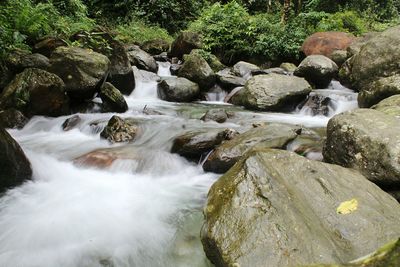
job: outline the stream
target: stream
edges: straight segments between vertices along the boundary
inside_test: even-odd
[[[198,129],[231,128],[241,130],[250,129],[255,122],[277,122],[302,125],[311,128],[324,128],[331,116],[357,107],[357,94],[334,81],[327,90],[314,90],[313,94],[328,96],[331,100],[328,116],[312,116],[307,106],[290,113],[252,112],[220,102],[222,97],[212,97],[212,102],[186,103],[169,103],[157,98],[157,83],[150,74],[136,69],[137,86],[132,95],[125,97],[130,110],[118,116],[134,119],[140,126],[141,134],[134,142],[127,144],[112,144],[100,138],[100,133],[114,113],[82,113],[79,125],[70,131],[63,131],[61,125],[69,116],[53,118],[36,116],[21,130],[9,130],[10,134],[19,142],[31,162],[34,173],[33,180],[7,192],[0,200],[0,266],[31,267],[106,267],[203,267],[212,266],[205,257],[199,237],[200,229],[203,222],[202,211],[208,190],[219,175],[204,172],[201,166],[169,152],[174,138],[185,132]],[[101,169],[77,164],[72,161],[85,154],[100,149],[112,150],[120,156],[112,164]],[[235,116],[222,125],[212,121],[206,122],[198,120],[209,108],[221,107],[234,112]],[[170,76],[168,63],[159,63],[159,76]],[[145,109],[158,111],[152,115],[144,114]]]

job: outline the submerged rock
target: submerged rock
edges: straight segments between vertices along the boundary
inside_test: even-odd
[[[398,221],[400,214],[400,205],[390,196],[357,172],[342,167],[309,160],[294,153],[285,151],[259,148],[251,151],[213,185],[209,192],[207,204],[204,210],[206,220],[201,233],[203,246],[208,257],[217,267],[239,266],[270,267],[295,266],[322,262],[345,263],[372,252],[400,235],[400,225]]]
[[[40,69],[29,68],[17,75],[14,79],[4,90],[0,97],[0,109],[7,109],[14,108],[21,111],[28,116],[38,115],[53,116],[59,116],[68,113],[69,109],[69,100],[65,92],[65,83],[56,75]]]
[[[32,177],[32,172],[31,165],[25,154],[19,145],[7,132],[7,131],[0,127],[0,188],[0,192],[3,192],[8,189],[17,186],[21,184]]]
[[[230,140],[223,143],[214,150],[203,164],[203,168],[205,171],[209,171],[217,173],[223,173],[227,171],[247,152],[254,147],[275,148],[284,148],[286,144],[295,139],[302,128],[283,124],[273,123],[267,125],[255,128],[241,134]]]
[[[100,86],[100,82],[105,79],[110,63],[109,59],[105,56],[91,50],[74,47],[58,47],[52,54],[50,60],[51,66],[50,71],[58,75],[64,82],[66,86],[66,89],[69,95],[78,100],[91,99]]]
[[[394,117],[372,109],[358,109],[353,111],[347,112],[337,115],[330,120],[327,127],[327,139],[323,154],[326,161],[346,167],[357,169],[366,177],[370,180],[379,184],[387,184],[400,183],[400,163],[398,159],[400,158],[400,122]]]
[[[171,46],[171,50],[169,54],[170,57],[176,57],[182,59],[184,54],[189,54],[194,49],[201,49],[202,47],[202,42],[200,34],[194,32],[184,31],[182,31],[174,41]]]
[[[136,125],[134,125],[123,119],[117,116],[113,116],[109,121],[107,125],[104,129],[100,134],[101,137],[108,140],[112,143],[125,142],[129,142],[133,140],[135,140],[134,139],[138,133],[139,129]]]
[[[239,102],[247,108],[256,110],[275,111],[290,105],[296,105],[308,95],[312,90],[310,85],[302,78],[291,76],[272,74],[266,75],[259,75],[248,80],[243,90],[241,90]]]
[[[194,50],[188,55],[184,57],[184,63],[178,72],[178,76],[186,78],[198,84],[202,91],[206,91],[214,85],[216,81],[216,77],[214,72],[209,65],[205,59],[198,53]]]
[[[126,112],[128,110],[128,106],[121,92],[110,83],[107,82],[101,87],[99,95],[103,102],[103,107],[105,111],[109,111],[113,112],[122,113]]]
[[[21,129],[28,123],[29,119],[23,115],[23,113],[13,108],[5,110],[1,111],[0,112],[0,127],[7,128],[14,128]]]
[[[200,93],[200,89],[197,84],[185,78],[171,77],[167,77],[162,80],[158,85],[158,94],[160,98],[167,101],[178,102],[190,102],[198,98]]]
[[[223,123],[228,119],[229,115],[226,111],[225,109],[211,109],[207,111],[201,119],[201,120],[206,121],[215,121],[219,123]]]
[[[75,115],[65,120],[62,125],[62,129],[65,131],[68,131],[76,127],[81,121],[81,117],[79,115]]]
[[[304,59],[297,68],[294,73],[294,75],[305,78],[309,82],[313,84],[318,88],[325,88],[329,85],[332,80],[338,73],[338,67],[335,62],[328,58],[322,55],[311,55]]]

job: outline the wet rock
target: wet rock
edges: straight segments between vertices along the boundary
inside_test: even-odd
[[[295,64],[291,63],[282,63],[279,67],[286,71],[287,72],[294,72],[296,70],[297,66]]]
[[[337,76],[338,71],[338,67],[335,62],[328,58],[322,55],[311,55],[304,59],[297,68],[294,73],[294,75],[305,78],[309,82],[313,84],[318,88],[326,88],[334,77]]]
[[[225,109],[209,109],[201,118],[201,120],[206,121],[215,121],[219,123],[224,123],[228,118],[228,114]]]
[[[392,95],[400,93],[400,26],[396,26],[385,31],[372,38],[364,45],[362,47],[359,53],[355,55],[352,61],[351,78],[354,88],[360,91],[359,100],[360,107],[369,107],[377,103],[383,99]]]
[[[0,111],[0,127],[5,128],[14,128],[21,129],[28,123],[29,119],[24,116],[23,113],[15,109],[12,108],[10,109]]]
[[[184,54],[190,54],[193,49],[201,49],[202,47],[202,43],[201,36],[197,33],[185,31],[182,31],[174,41],[171,46],[171,50],[169,54],[170,57],[176,57],[182,59]]]
[[[171,64],[170,69],[171,74],[173,75],[177,75],[179,71],[182,66],[181,64]]]
[[[119,146],[121,147],[117,147],[101,149],[96,150],[83,155],[73,160],[73,163],[79,166],[93,167],[101,169],[105,169],[111,167],[114,162],[118,160],[138,160],[142,159],[139,153],[130,147],[123,147]]]
[[[233,75],[230,73],[230,69],[226,69],[216,73],[216,76],[219,84],[225,89],[230,91],[231,90],[234,88],[244,86],[246,82],[246,81],[244,78]]]
[[[157,55],[154,55],[153,57],[156,61],[161,62],[168,62],[169,60],[167,53],[168,52],[164,52]]]
[[[330,57],[332,53],[336,50],[345,50],[354,42],[355,38],[352,34],[341,32],[317,32],[308,37],[304,42],[301,49],[306,56],[313,55],[323,55],[327,57]]]
[[[371,108],[392,116],[396,117],[396,118],[400,119],[400,95],[394,95],[392,96],[387,98],[381,101],[377,104],[372,107]]]
[[[330,120],[327,127],[327,139],[323,154],[326,161],[346,167],[357,169],[366,177],[370,180],[378,184],[400,184],[400,163],[398,159],[400,156],[400,122],[394,117],[372,109],[358,109],[353,111],[347,112],[337,115]]]
[[[68,131],[76,127],[81,121],[81,117],[78,115],[74,115],[63,122],[62,127],[62,128],[64,131]]]
[[[18,51],[14,51],[14,53],[12,53],[8,56],[7,60],[7,64],[10,70],[14,73],[19,73],[23,71],[24,69],[29,68],[36,68],[40,69],[47,70],[49,69],[50,65],[49,59],[45,56],[41,54],[35,53],[36,54],[31,54],[24,52]]]
[[[244,87],[236,87],[225,97],[224,102],[239,106],[241,106],[243,105],[242,100],[242,95],[244,91]]]
[[[33,50],[34,53],[38,53],[43,55],[47,57],[50,57],[53,51],[57,48],[63,46],[68,46],[68,44],[63,40],[59,38],[55,37],[47,37],[45,38],[34,45]]]
[[[155,60],[151,55],[146,52],[142,50],[141,50],[139,46],[132,45],[127,48],[128,54],[129,59],[132,65],[136,66],[140,69],[142,69],[148,71],[154,72],[156,73],[158,69],[158,66]]]
[[[38,115],[53,116],[59,116],[68,113],[69,107],[69,101],[66,95],[64,82],[56,75],[43,70],[30,68],[17,75],[14,79],[4,90],[0,97],[0,109],[7,109],[14,108],[21,111],[28,116]]]
[[[251,72],[255,70],[259,70],[260,68],[257,66],[248,62],[240,61],[233,66],[233,73],[246,79],[249,79],[251,76]]]
[[[172,77],[168,77],[163,79],[158,85],[158,94],[160,98],[167,101],[176,102],[190,102],[198,98],[199,94],[200,94],[200,90],[199,86],[195,83],[185,78]]]
[[[203,170],[218,173],[224,173],[230,169],[242,156],[254,147],[275,148],[284,148],[286,144],[295,139],[301,129],[298,127],[275,123],[274,123],[263,126],[257,127],[239,135],[231,140],[224,142],[211,153],[203,165]]]
[[[191,160],[197,160],[206,155],[223,141],[226,140],[230,140],[234,136],[238,134],[237,131],[230,129],[220,130],[222,129],[216,129],[212,130],[193,131],[185,133],[181,135],[174,139],[173,145],[171,149],[171,153],[176,153],[182,156]]]
[[[205,59],[200,55],[193,50],[189,55],[185,56],[184,63],[177,73],[178,76],[183,77],[198,84],[202,91],[206,91],[214,85],[216,81],[216,77],[214,72],[209,65]]]
[[[205,213],[205,221],[201,234],[202,242],[207,256],[217,266],[238,266],[271,267],[296,266],[324,262],[339,263],[348,262],[367,254],[399,236],[400,228],[398,221],[400,214],[400,205],[390,196],[357,172],[337,166],[310,160],[287,151],[258,148],[250,152],[214,184],[209,192]]]
[[[336,65],[340,67],[348,58],[347,51],[345,50],[336,50],[331,54],[330,58],[336,63]]]
[[[297,104],[311,92],[311,86],[302,78],[291,76],[272,74],[266,75],[259,75],[248,80],[243,90],[241,91],[239,103],[250,109],[272,111],[281,109],[289,105],[293,105]]]
[[[305,104],[301,104],[298,108],[303,109],[307,109],[307,113],[311,113],[309,114],[313,116],[319,115],[323,115],[325,116],[329,115],[329,105],[331,101],[332,100],[328,97],[316,94],[313,94],[309,96],[309,98],[303,103]]]
[[[65,83],[68,94],[75,99],[80,100],[91,99],[100,86],[103,79],[104,81],[110,65],[109,59],[105,56],[91,50],[74,47],[58,47],[52,54],[50,58],[51,67],[50,71],[58,75]]]
[[[125,120],[117,116],[113,116],[109,121],[107,125],[104,129],[100,134],[101,137],[110,141],[111,143],[128,142],[133,141],[137,134],[138,134],[139,128],[135,125],[131,123],[127,120]]]
[[[107,82],[101,87],[99,95],[102,100],[104,110],[113,112],[122,113],[126,112],[128,110],[128,106],[121,92],[110,83]]]
[[[28,180],[32,178],[32,172],[31,165],[25,154],[19,145],[7,132],[7,131],[0,127],[0,188],[0,192],[3,192],[8,189],[19,185]]]
[[[141,47],[143,50],[152,55],[158,55],[169,50],[170,44],[168,41],[161,39],[155,39],[153,40],[145,41]]]

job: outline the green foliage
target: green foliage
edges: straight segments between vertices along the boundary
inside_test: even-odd
[[[368,23],[364,20],[356,13],[352,11],[346,11],[344,12],[338,12],[322,19],[316,27],[317,31],[340,31],[349,32],[353,33],[357,35],[364,33],[366,29]]]
[[[165,40],[171,43],[173,39],[166,30],[161,28],[158,26],[150,26],[139,20],[133,20],[128,23],[117,26],[117,39],[123,42],[128,43],[136,43],[140,44],[150,40],[161,39]]]

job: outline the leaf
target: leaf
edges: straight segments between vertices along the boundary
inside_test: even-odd
[[[350,199],[352,200],[342,202],[337,208],[336,210],[338,214],[345,214],[343,215],[349,214],[357,210],[358,206],[358,200],[356,199]]]

